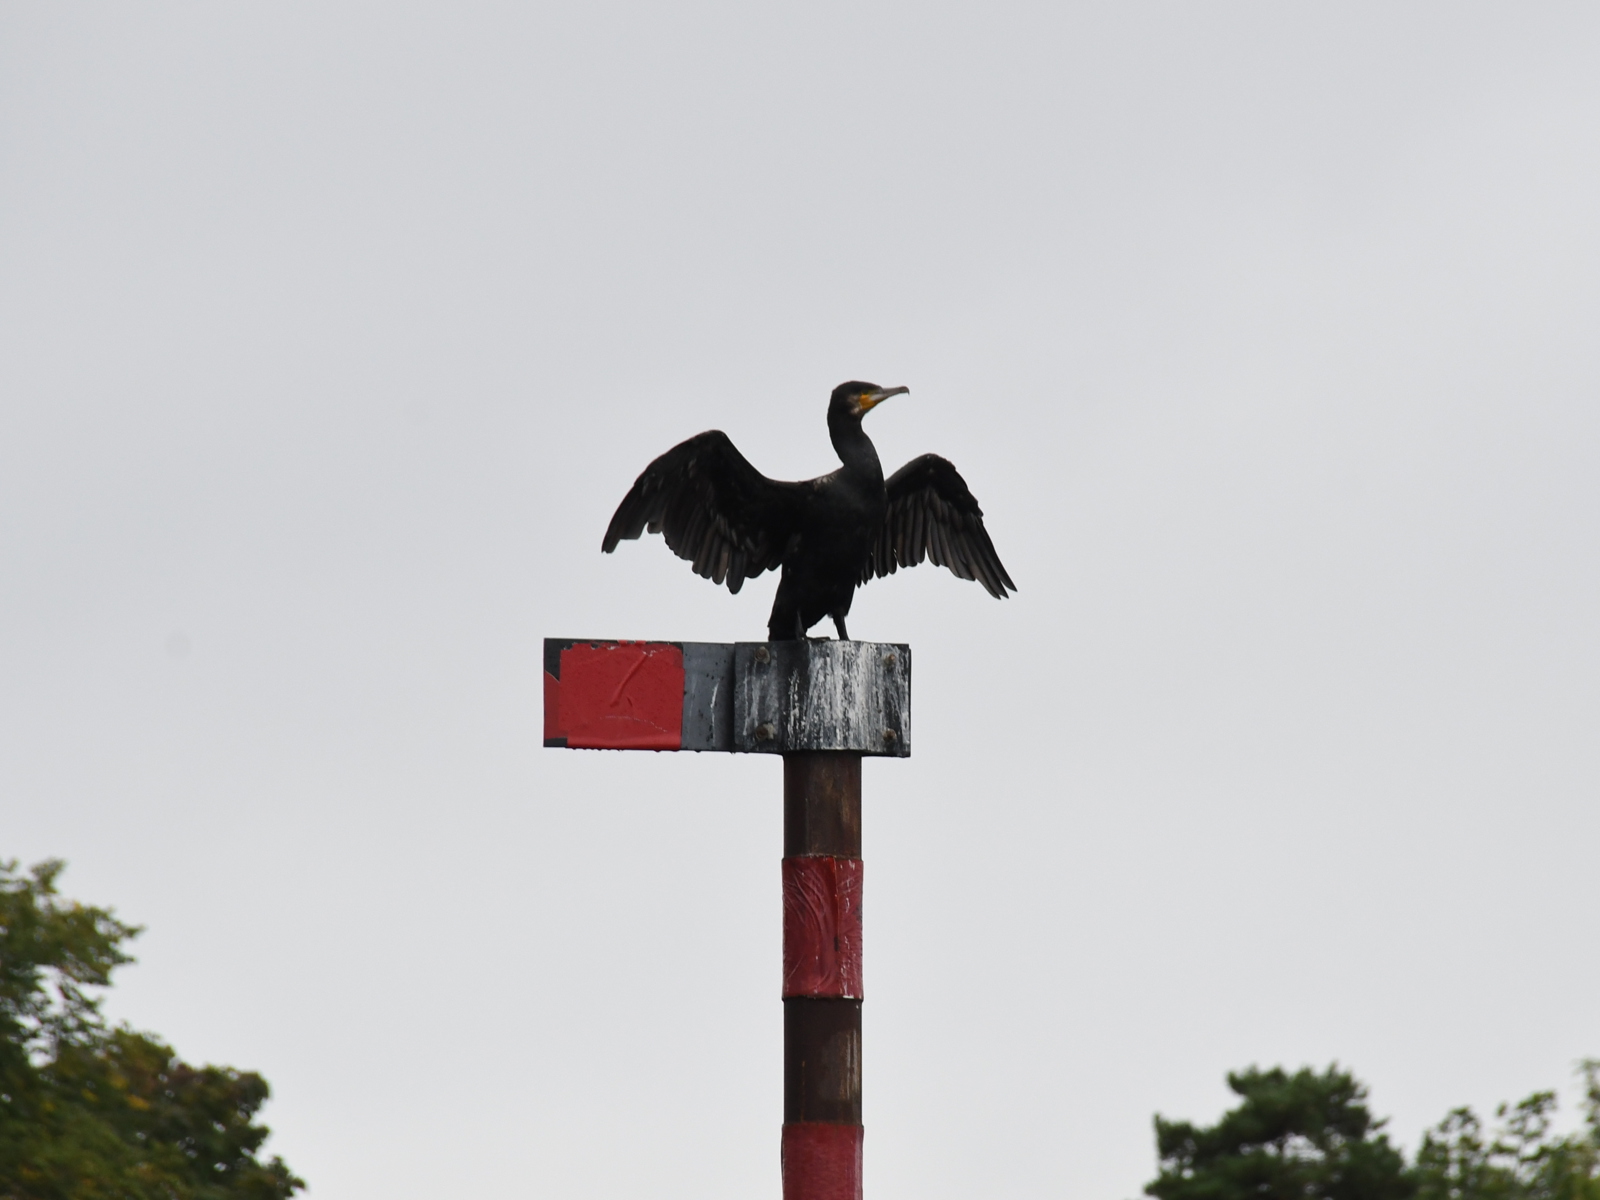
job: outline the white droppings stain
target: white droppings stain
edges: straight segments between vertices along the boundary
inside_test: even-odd
[[[768,670],[755,669],[739,679],[750,728],[765,722],[777,726],[776,745],[820,749],[858,749],[871,753],[904,752],[909,744],[909,689],[907,676],[888,664],[899,665],[898,647],[869,643],[829,641],[806,644],[807,669],[784,672],[781,684]]]

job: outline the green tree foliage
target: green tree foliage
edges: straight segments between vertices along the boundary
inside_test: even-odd
[[[96,991],[109,985],[112,970],[131,960],[122,947],[140,931],[103,910],[60,899],[55,884],[63,864],[48,861],[22,873],[15,862],[0,862],[0,1200],[286,1200],[305,1185],[277,1157],[263,1164],[256,1155],[269,1130],[253,1119],[269,1093],[261,1076],[228,1068],[188,1066],[155,1037],[104,1023]]]
[[[1243,1101],[1212,1127],[1154,1118],[1161,1173],[1144,1191],[1159,1200],[1485,1200],[1600,1200],[1600,1061],[1587,1061],[1580,1066],[1585,1089],[1583,1128],[1559,1137],[1551,1131],[1557,1101],[1554,1092],[1538,1092],[1515,1106],[1500,1105],[1497,1128],[1489,1135],[1470,1108],[1456,1109],[1423,1138],[1415,1163],[1408,1167],[1401,1152],[1390,1145],[1364,1104],[1366,1090],[1349,1074],[1330,1066],[1324,1073],[1250,1070],[1228,1076],[1229,1085]]]
[[[1144,1190],[1160,1200],[1404,1200],[1414,1194],[1400,1152],[1390,1145],[1364,1104],[1365,1090],[1349,1074],[1332,1067],[1319,1075],[1306,1068],[1291,1076],[1279,1068],[1264,1072],[1254,1068],[1227,1076],[1230,1087],[1243,1101],[1211,1128],[1154,1118],[1161,1174]]]
[[[1566,1136],[1553,1136],[1550,1129],[1557,1102],[1554,1092],[1538,1092],[1514,1106],[1502,1104],[1497,1110],[1498,1127],[1486,1141],[1482,1124],[1469,1107],[1455,1110],[1423,1138],[1413,1173],[1419,1185],[1417,1200],[1600,1200],[1600,1061],[1590,1059],[1579,1066],[1586,1092],[1583,1128]]]

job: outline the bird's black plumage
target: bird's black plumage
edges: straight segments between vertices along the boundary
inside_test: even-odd
[[[916,458],[885,480],[875,449],[862,427],[862,417],[885,398],[905,391],[852,380],[834,389],[827,415],[830,437],[843,465],[831,474],[803,482],[774,481],[759,473],[720,430],[698,434],[661,455],[639,476],[611,520],[601,548],[609,554],[621,540],[656,531],[699,574],[737,593],[746,579],[781,566],[782,574],[768,628],[770,640],[798,639],[823,617],[832,617],[842,639],[855,587],[927,559],[964,579],[975,580],[1002,600],[1014,587],[984,527],[981,509],[954,465],[933,453]]]

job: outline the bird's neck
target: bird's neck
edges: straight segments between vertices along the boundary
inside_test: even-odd
[[[837,420],[829,419],[830,439],[848,474],[874,481],[881,485],[883,478],[881,464],[873,444],[864,431],[859,421],[845,417]]]

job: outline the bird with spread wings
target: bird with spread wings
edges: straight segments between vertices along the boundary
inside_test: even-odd
[[[605,553],[647,531],[662,534],[669,548],[691,564],[696,573],[738,593],[746,579],[781,567],[780,582],[768,625],[769,640],[799,640],[821,619],[831,616],[841,640],[848,638],[845,622],[857,586],[928,560],[980,585],[998,599],[1016,590],[985,529],[981,508],[952,462],[932,453],[917,457],[885,480],[875,448],[862,427],[862,417],[887,398],[909,391],[852,380],[833,390],[827,417],[830,439],[843,465],[828,475],[801,482],[775,481],[759,473],[721,431],[702,432],[667,451],[645,468],[616,510],[601,545]]]

